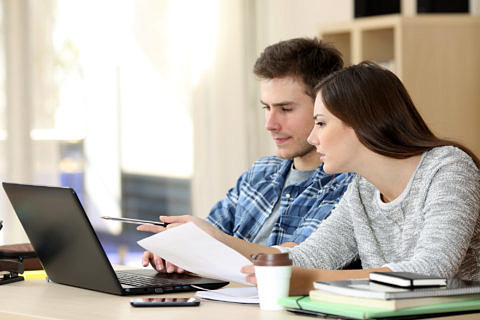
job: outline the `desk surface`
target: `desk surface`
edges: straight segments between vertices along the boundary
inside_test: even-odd
[[[129,303],[132,296],[119,296],[51,283],[47,283],[45,279],[31,279],[4,285],[0,285],[0,319],[5,320],[50,319],[100,319],[104,320],[117,319],[134,320],[149,319],[217,319],[226,320],[245,319],[252,320],[314,319],[310,317],[296,315],[286,311],[261,311],[257,305],[246,305],[202,300],[200,307],[182,307],[138,308],[131,307]],[[479,319],[478,313],[464,316],[434,318],[435,320],[446,319]],[[157,297],[179,296],[192,297],[194,292],[164,295],[157,295]]]
[[[129,303],[131,298],[141,296],[119,296],[47,282],[45,279],[28,279],[28,280],[12,283],[0,286],[0,319],[100,319],[104,320],[115,319],[160,319],[164,316],[168,316],[168,319],[220,319],[224,320],[245,319],[251,320],[260,319],[264,320],[275,319],[313,319],[309,317],[298,316],[286,311],[261,311],[257,305],[246,305],[202,300],[199,307],[181,307],[139,308],[131,307]],[[156,295],[158,297],[169,297],[176,296],[189,297],[194,296],[194,292],[185,293]]]

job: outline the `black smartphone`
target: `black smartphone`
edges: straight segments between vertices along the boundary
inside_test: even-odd
[[[131,299],[130,304],[135,307],[164,307],[185,306],[199,306],[200,300],[194,297],[190,298],[155,298],[152,297],[148,298],[139,298]]]

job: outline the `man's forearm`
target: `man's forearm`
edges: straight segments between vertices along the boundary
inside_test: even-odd
[[[278,249],[253,243],[231,236],[220,231],[216,236],[216,238],[228,246],[234,249],[246,257],[251,260],[251,256],[260,253],[281,253]]]
[[[279,246],[283,247],[292,248],[296,246],[298,246],[298,244],[294,242],[286,242],[279,245]]]

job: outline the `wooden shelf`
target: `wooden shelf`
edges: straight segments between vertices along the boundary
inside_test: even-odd
[[[346,65],[355,64],[365,60],[373,60],[385,66],[397,74],[407,88],[420,112],[431,129],[440,137],[456,140],[464,144],[480,157],[480,17],[463,14],[427,14],[408,17],[399,15],[387,15],[379,17],[360,18],[346,23],[322,26],[319,31],[319,38],[335,45],[343,54]]]

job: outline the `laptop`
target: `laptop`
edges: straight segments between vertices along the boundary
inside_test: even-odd
[[[20,221],[50,280],[56,283],[120,295],[128,295],[196,291],[199,287],[207,289],[215,289],[225,286],[228,282],[185,274],[176,274],[158,273],[152,269],[141,269],[114,271],[100,242],[74,190],[67,187],[56,187],[20,184],[3,182],[3,187]]]

